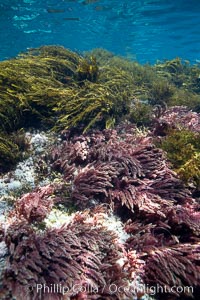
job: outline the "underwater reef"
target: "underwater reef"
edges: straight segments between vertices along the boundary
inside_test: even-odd
[[[178,58],[170,61],[158,62],[154,65],[142,65],[111,53],[103,49],[96,49],[83,54],[76,53],[59,46],[44,46],[21,53],[18,57],[0,63],[0,190],[2,183],[9,185],[20,163],[26,162],[25,167],[34,168],[34,182],[27,186],[23,183],[19,189],[1,192],[0,202],[8,205],[0,221],[0,299],[55,300],[93,300],[197,299],[200,292],[200,73],[200,67]]]

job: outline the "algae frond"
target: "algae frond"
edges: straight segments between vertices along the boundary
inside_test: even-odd
[[[59,46],[42,46],[20,54],[16,58],[0,62],[0,130],[4,136],[22,128],[51,128],[55,130],[69,129],[73,128],[78,131],[86,131],[94,127],[102,129],[111,127],[123,120],[128,120],[142,126],[148,126],[151,121],[151,112],[153,106],[167,103],[168,107],[175,105],[186,105],[193,110],[200,111],[200,72],[199,65],[191,65],[179,58],[169,61],[159,62],[152,66],[148,64],[142,65],[137,62],[113,54],[103,49],[95,49],[81,55]],[[12,147],[5,144],[5,153],[8,147]]]
[[[198,189],[200,189],[200,133],[195,133],[191,131],[182,128],[178,130],[170,130],[167,135],[159,144],[162,149],[166,151],[168,159],[171,162],[174,169],[183,181],[188,184],[193,184]]]

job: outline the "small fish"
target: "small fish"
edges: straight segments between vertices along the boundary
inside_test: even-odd
[[[47,12],[50,13],[63,13],[66,11],[63,9],[47,9]]]
[[[70,21],[78,21],[81,19],[77,17],[65,17],[67,18],[63,18],[63,20]]]
[[[81,2],[83,3],[82,4],[86,5],[95,3],[99,1],[100,0],[85,0]]]
[[[97,11],[103,11],[104,9],[104,7],[102,6],[96,6],[94,9]]]

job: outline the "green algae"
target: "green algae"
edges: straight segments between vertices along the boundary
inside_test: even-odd
[[[167,157],[171,163],[173,168],[183,181],[187,184],[193,184],[198,191],[200,188],[200,133],[195,133],[189,130],[184,129],[174,130],[169,130],[166,137],[161,140],[157,145],[167,152]]]
[[[91,77],[96,80],[88,80],[88,78],[79,84],[79,80],[63,90],[63,99],[55,106],[54,110],[59,116],[55,127],[56,129],[69,128],[81,126],[85,132],[96,123],[101,123],[100,127],[107,128],[119,121],[121,117],[129,112],[131,100],[131,96],[134,91],[132,83],[133,79],[128,73],[116,67],[111,68],[106,66],[98,74],[98,80],[96,75]]]
[[[25,133],[23,129],[22,129],[9,134],[8,134],[4,132],[0,132],[0,173],[8,170],[14,166],[20,159],[25,158],[28,152],[29,145],[27,140],[25,136]]]
[[[87,53],[83,56],[62,47],[54,46],[43,46],[21,54],[17,58],[0,62],[0,116],[1,130],[8,132],[24,127],[31,127],[44,126],[62,129],[80,126],[85,131],[101,121],[101,127],[108,127],[117,122],[132,111],[130,107],[136,97],[139,101],[145,101],[152,105],[165,103],[169,106],[187,104],[189,108],[198,109],[200,105],[199,84],[199,66],[191,66],[187,63],[182,63],[180,59],[159,63],[153,66],[148,65],[141,65],[134,61],[119,57],[101,49],[97,49]],[[183,76],[181,83],[177,76]]]
[[[20,153],[18,145],[12,141],[9,137],[2,134],[0,134],[0,172],[6,171],[7,170],[15,164],[20,158]]]
[[[12,131],[25,126],[35,126],[42,121],[50,125],[53,121],[52,110],[59,98],[59,92],[63,85],[62,81],[64,81],[66,76],[71,76],[75,73],[78,63],[78,54],[76,58],[74,53],[59,47],[42,47],[36,50],[33,50],[21,55],[15,59],[5,61],[0,63],[0,82],[1,86],[0,91],[0,122],[2,125],[2,129],[6,131]],[[49,51],[47,54],[47,48]]]
[[[146,127],[150,126],[152,118],[153,112],[153,106],[149,104],[138,101],[135,101],[134,105],[131,107],[128,119],[130,122],[135,124],[140,127],[142,126],[142,127],[146,126]]]
[[[188,61],[184,61],[179,58],[158,62],[154,65],[147,64],[141,65],[136,61],[132,61],[123,57],[116,56],[109,52],[102,49],[94,49],[87,55],[93,55],[102,69],[105,65],[111,67],[116,66],[129,74],[133,77],[134,94],[139,100],[148,102],[154,105],[166,103],[168,106],[181,105],[187,105],[191,110],[200,111],[200,69],[199,64],[191,65]]]
[[[37,49],[32,49],[16,58],[0,63],[0,81],[1,85],[0,94],[0,120],[4,131],[12,131],[22,127],[41,126],[41,125],[68,128],[82,124],[84,129],[88,128],[96,122],[103,113],[107,114],[105,124],[112,123],[110,120],[118,119],[119,113],[127,111],[132,79],[131,75],[117,67],[106,67],[99,75],[99,69],[95,57],[85,58],[75,53],[61,47],[51,46],[45,46]],[[116,109],[115,106],[117,97],[121,106]]]
[[[95,49],[82,55],[59,46],[42,46],[20,54],[16,58],[0,62],[0,131],[2,132],[1,147],[2,158],[5,158],[7,152],[7,160],[13,163],[20,157],[20,151],[12,140],[8,143],[4,142],[6,135],[21,128],[50,128],[57,131],[64,129],[74,129],[80,132],[85,132],[91,128],[109,128],[123,120],[128,120],[140,126],[148,126],[151,122],[153,106],[158,105],[170,106],[179,105],[185,105],[194,110],[200,111],[200,72],[199,65],[190,65],[188,61],[183,61],[179,58],[162,62],[158,62],[154,65],[142,65],[137,62],[113,54],[103,49]],[[12,154],[9,153],[13,149]]]

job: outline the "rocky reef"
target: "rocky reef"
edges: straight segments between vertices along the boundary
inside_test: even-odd
[[[17,58],[0,63],[0,117],[1,121],[0,136],[0,208],[2,213],[0,228],[0,299],[82,300],[87,299],[136,299],[198,299],[200,288],[200,126],[199,65],[193,66],[177,58],[171,61],[159,62],[153,66],[143,65],[112,54],[102,49],[97,49],[81,55],[58,46],[45,46],[20,54]]]

